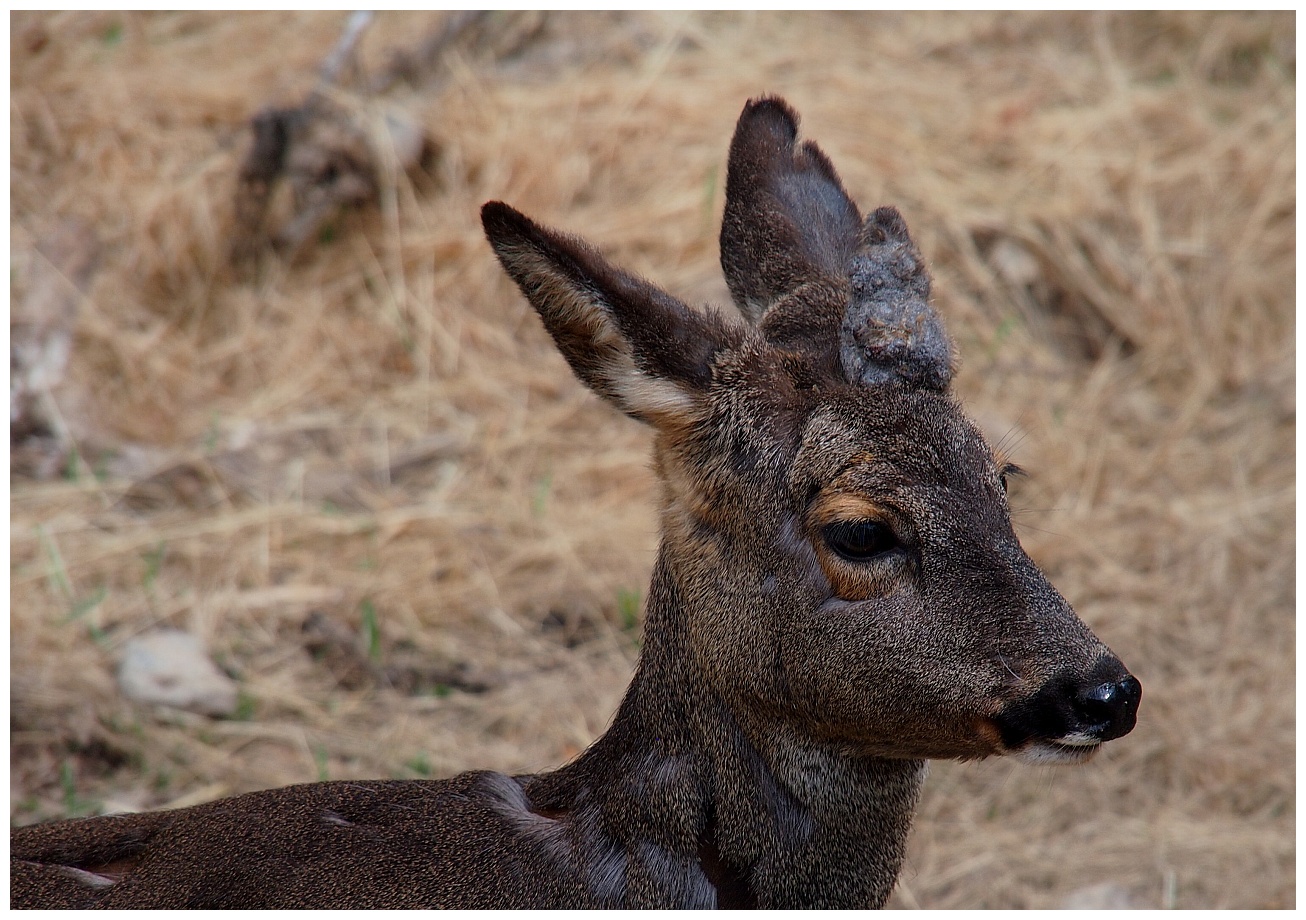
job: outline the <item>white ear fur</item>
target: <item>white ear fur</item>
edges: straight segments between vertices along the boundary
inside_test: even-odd
[[[694,420],[701,402],[695,395],[674,382],[667,379],[652,377],[636,370],[617,384],[620,407],[628,414],[662,428],[671,427]]]
[[[547,230],[504,205],[492,203],[482,210],[487,234],[503,266],[535,308],[558,347],[582,382],[627,414],[659,427],[674,427],[696,419],[709,369],[691,360],[690,354],[702,360],[718,346],[719,328],[647,282],[616,269],[583,241]]]
[[[635,359],[631,344],[621,333],[611,314],[612,307],[600,294],[569,284],[567,279],[553,271],[552,266],[537,253],[532,258],[535,273],[559,323],[574,330],[584,329],[587,333],[601,383],[590,385],[601,395],[615,403],[623,412],[656,425],[669,423],[678,417],[691,413],[696,403],[695,395],[674,380],[654,376],[640,369]]]

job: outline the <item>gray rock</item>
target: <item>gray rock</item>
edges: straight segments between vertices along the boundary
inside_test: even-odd
[[[163,705],[214,716],[229,716],[235,712],[238,700],[237,685],[211,661],[197,636],[181,631],[165,629],[135,637],[125,644],[118,672],[119,686],[124,695],[137,702]]]

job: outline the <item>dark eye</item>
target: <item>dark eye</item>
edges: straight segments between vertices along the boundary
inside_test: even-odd
[[[1008,490],[1008,483],[1009,477],[1025,475],[1025,471],[1017,465],[1010,463],[1005,463],[999,470],[999,477],[1001,488],[1005,494]]]
[[[842,521],[827,525],[822,532],[827,544],[838,554],[851,561],[865,561],[893,550],[900,545],[891,528],[883,523],[867,520],[859,521]]]

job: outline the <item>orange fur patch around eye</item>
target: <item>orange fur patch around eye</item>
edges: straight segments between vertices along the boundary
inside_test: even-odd
[[[818,496],[808,513],[808,519],[814,530],[818,530],[823,527],[838,521],[884,520],[887,514],[883,507],[862,495],[851,493],[832,491],[827,491]]]
[[[821,566],[836,596],[845,600],[864,600],[889,594],[900,586],[901,579],[899,574],[875,563],[859,563],[843,558],[828,545],[822,531],[830,525],[838,522],[875,521],[887,522],[893,517],[885,508],[861,494],[836,491],[828,491],[819,495],[807,513],[807,531]]]

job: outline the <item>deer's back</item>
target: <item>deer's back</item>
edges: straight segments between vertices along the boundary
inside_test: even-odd
[[[531,812],[512,778],[484,772],[463,774],[446,781],[327,782],[263,791],[178,811],[59,822],[18,829],[11,834],[11,906],[134,908],[285,908],[308,907],[377,908],[548,906],[594,906],[578,883],[562,823]]]

